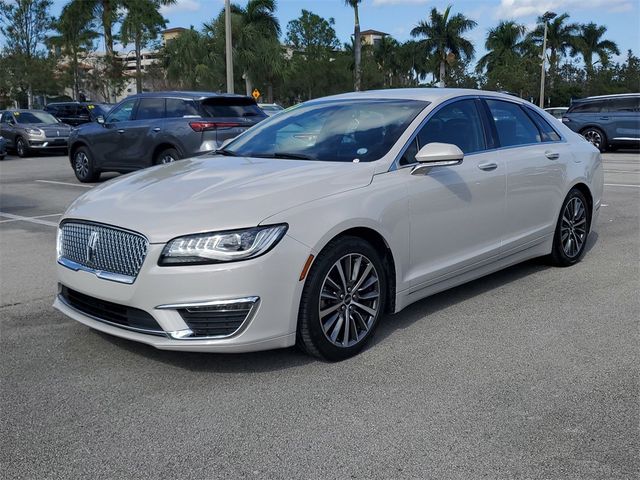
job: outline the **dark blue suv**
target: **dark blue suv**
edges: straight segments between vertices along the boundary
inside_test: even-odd
[[[573,101],[569,109],[562,117],[563,123],[574,131],[581,134],[603,152],[607,150],[614,150],[621,147],[630,147],[635,148],[640,147],[640,93],[591,97]]]

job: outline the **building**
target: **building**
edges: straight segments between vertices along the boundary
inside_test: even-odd
[[[369,30],[361,31],[361,40],[364,45],[369,45],[374,46],[378,44],[384,37],[388,36],[388,34],[377,30],[367,29]]]

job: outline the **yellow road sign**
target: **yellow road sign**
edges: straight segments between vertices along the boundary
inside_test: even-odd
[[[255,100],[257,100],[261,95],[260,91],[257,88],[253,90],[252,95]]]

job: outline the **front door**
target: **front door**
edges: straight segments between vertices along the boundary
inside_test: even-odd
[[[499,254],[504,230],[504,220],[506,181],[504,162],[498,154],[487,151],[488,137],[477,100],[466,99],[443,105],[428,121],[417,136],[415,144],[411,146],[400,163],[410,164],[415,160],[411,158],[422,146],[432,142],[455,144],[466,154],[462,164],[449,167],[435,167],[426,174],[412,175],[410,166],[404,170],[408,178],[409,207],[411,223],[410,230],[410,266],[408,274],[414,291],[471,269],[475,266]]]
[[[132,155],[131,148],[131,139],[127,133],[131,131],[130,127],[134,123],[133,116],[137,101],[136,98],[124,101],[113,109],[106,118],[102,129],[98,132],[92,135],[92,151],[102,159],[101,163],[107,167],[114,168],[123,168],[130,164],[129,159]]]

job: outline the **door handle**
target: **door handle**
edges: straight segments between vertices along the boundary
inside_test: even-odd
[[[123,129],[119,129],[118,128],[117,133],[121,134],[125,133],[125,130]]]
[[[498,167],[497,163],[493,162],[484,162],[486,163],[482,163],[478,164],[478,168],[485,171],[490,171],[494,170]]]
[[[155,128],[153,128],[152,131],[157,133],[158,132],[162,131],[161,130],[161,128],[157,127]]]
[[[551,160],[556,160],[560,157],[559,153],[547,151],[545,154],[546,157]]]
[[[602,116],[601,115],[600,120],[609,120],[609,117],[607,116]]]

